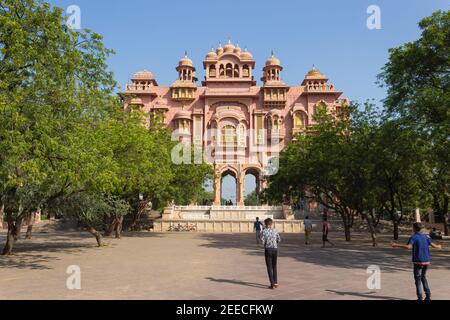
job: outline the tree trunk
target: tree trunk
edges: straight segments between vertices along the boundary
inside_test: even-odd
[[[111,236],[113,232],[116,228],[116,220],[115,218],[111,220],[110,221],[108,225],[108,227],[104,233],[104,236],[107,237]]]
[[[449,236],[449,220],[448,213],[446,213],[445,212],[443,221],[444,225],[444,232],[445,236]]]
[[[372,240],[372,244],[374,248],[375,247],[377,246],[377,239],[375,230],[373,226],[372,221],[369,215],[365,214],[362,214],[362,216],[366,219],[371,236]]]
[[[123,223],[124,218],[123,216],[119,216],[121,217],[117,218],[116,223],[115,236],[117,239],[121,239],[121,235]]]
[[[29,224],[27,228],[25,239],[29,239],[28,240],[32,238],[32,234],[33,224]]]
[[[6,243],[2,252],[2,255],[11,255],[12,253],[13,246],[15,242],[14,234],[13,230],[14,228],[12,225],[8,224],[8,230],[7,234]]]
[[[20,220],[16,221],[14,227],[13,232],[14,240],[17,241],[20,235],[21,230],[22,226],[22,219],[18,219]]]
[[[2,255],[11,255],[13,247],[18,238],[18,234],[20,233],[21,223],[10,221],[8,224],[8,228],[6,240],[6,243],[2,252]]]
[[[4,205],[0,205],[0,230],[4,228]]]
[[[96,239],[99,248],[103,246],[102,237],[100,233],[94,228],[89,226],[88,228],[88,232],[92,234]]]
[[[394,217],[393,222],[393,232],[394,240],[398,240],[399,238],[399,222]]]

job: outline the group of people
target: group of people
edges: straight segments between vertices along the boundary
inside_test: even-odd
[[[413,234],[409,239],[406,245],[392,243],[392,248],[401,248],[413,251],[412,252],[413,272],[418,300],[424,300],[423,293],[425,291],[425,300],[431,300],[431,291],[426,277],[428,269],[431,263],[430,252],[430,247],[441,249],[441,245],[432,242],[429,235],[424,233],[424,226],[420,223],[413,223]],[[278,261],[278,243],[282,240],[279,234],[273,226],[273,220],[269,218],[264,221],[264,225],[257,217],[254,223],[254,229],[256,236],[256,241],[257,245],[262,244],[264,248],[266,265],[270,283],[269,288],[274,289],[278,288],[277,259]],[[322,227],[322,235],[323,249],[327,243],[334,245],[328,238],[329,229],[328,216],[326,209],[323,214]],[[304,220],[305,234],[305,245],[310,244],[313,227],[312,222],[307,215]]]

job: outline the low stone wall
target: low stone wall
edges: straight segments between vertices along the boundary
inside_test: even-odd
[[[257,216],[261,219],[269,218],[278,219],[284,219],[285,215],[282,207],[258,206],[170,206],[165,208],[162,217],[163,220],[234,220],[254,220]]]
[[[204,220],[200,221],[190,220],[158,220],[153,223],[155,233],[156,232],[169,232],[171,226],[187,226],[185,225],[195,226],[195,232],[214,233],[249,233],[253,232],[254,221],[230,220]],[[303,221],[299,220],[274,220],[274,227],[281,233],[303,233],[304,231]]]

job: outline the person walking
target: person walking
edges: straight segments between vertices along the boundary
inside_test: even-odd
[[[277,262],[278,254],[278,244],[281,240],[280,236],[276,229],[273,226],[273,220],[269,218],[265,220],[265,227],[261,234],[261,238],[263,245],[265,249],[265,260],[270,283],[269,289],[273,289],[278,288]]]
[[[423,300],[423,292],[425,291],[426,300],[431,300],[431,291],[426,277],[428,269],[431,263],[431,260],[429,246],[439,249],[443,249],[441,245],[432,243],[430,237],[421,232],[423,228],[422,224],[417,222],[413,224],[413,230],[414,234],[410,237],[406,245],[396,244],[398,243],[392,243],[392,248],[401,248],[409,250],[412,250],[413,273],[414,275],[416,289],[416,293],[418,300]],[[422,285],[424,290],[422,292]]]
[[[329,226],[327,213],[328,212],[324,211],[323,220],[323,224],[322,229],[323,233],[322,237],[323,243],[323,248],[325,248],[327,242],[331,244],[334,248],[334,244],[328,239],[329,230]]]
[[[304,223],[305,233],[305,243],[307,246],[310,242],[313,226],[312,222],[309,218],[309,216],[306,216],[303,223]]]
[[[264,225],[260,222],[259,217],[256,217],[256,221],[254,222],[254,226],[253,230],[256,234],[256,243],[258,246],[261,242],[261,227]]]

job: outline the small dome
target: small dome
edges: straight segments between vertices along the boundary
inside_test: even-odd
[[[253,57],[251,53],[246,50],[248,49],[244,49],[244,50],[240,55],[242,60],[243,59],[249,60],[253,59]]]
[[[191,113],[189,111],[183,110],[178,111],[175,115],[174,118],[175,119],[186,119],[191,120]]]
[[[274,53],[272,51],[272,55],[266,62],[266,66],[281,66],[281,63],[279,59],[275,57]]]
[[[186,66],[193,67],[193,63],[191,59],[189,58],[188,57],[186,52],[185,55],[181,60],[180,58],[179,64],[180,68],[182,66]]]
[[[223,49],[221,44],[219,44],[219,46],[216,51],[217,55],[221,55],[224,51],[224,49]]]
[[[323,77],[322,73],[314,66],[313,67],[309,72],[308,71],[307,77]]]
[[[206,59],[207,60],[213,60],[217,59],[217,54],[214,50],[213,47],[210,52],[207,54]]]
[[[241,47],[240,49],[239,44],[237,44],[234,50],[234,53],[239,55],[241,52]]]
[[[224,47],[224,51],[228,53],[229,52],[233,52],[235,48],[235,47],[231,42],[231,40],[229,40],[227,44]]]
[[[133,75],[132,80],[153,80],[155,79],[152,73],[146,70],[145,70],[138,72]]]

